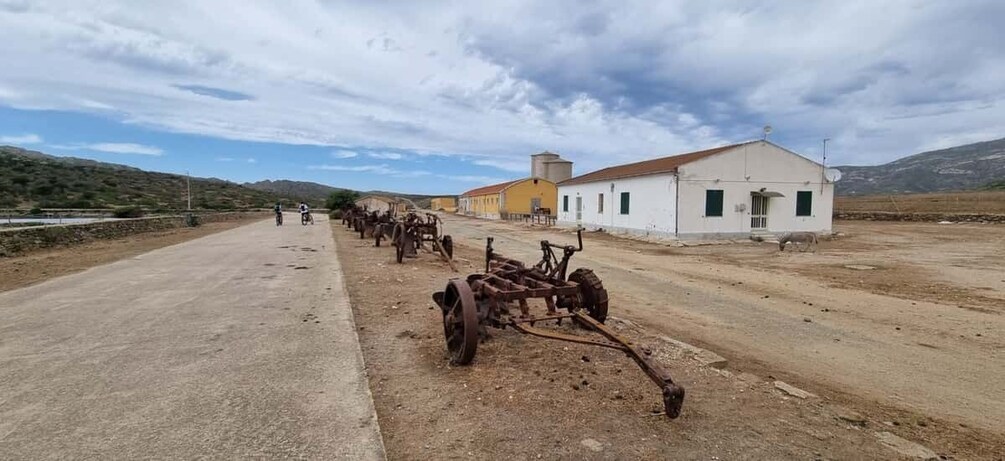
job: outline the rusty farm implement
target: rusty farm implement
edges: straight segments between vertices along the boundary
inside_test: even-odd
[[[661,388],[665,414],[671,419],[679,416],[685,393],[684,388],[674,382],[670,374],[650,358],[651,352],[620,336],[604,324],[608,310],[608,295],[600,279],[590,269],[580,268],[567,275],[569,261],[574,254],[582,250],[582,231],[577,233],[578,246],[553,244],[545,240],[541,241],[542,260],[533,266],[496,254],[492,246],[493,238],[487,238],[485,273],[470,274],[466,279],[451,279],[444,290],[433,294],[433,299],[442,311],[444,332],[451,363],[455,365],[468,365],[473,361],[480,339],[488,336],[486,327],[504,328],[510,327],[522,333],[540,337],[610,348],[621,351],[634,360],[654,383]],[[569,319],[593,335],[566,334],[553,328],[539,328],[534,324],[552,321],[560,323],[564,319]],[[547,310],[542,316],[533,314],[528,300],[543,300]],[[563,252],[560,260],[555,250]]]
[[[389,237],[396,252],[396,259],[397,263],[403,263],[404,258],[416,258],[418,249],[425,249],[428,242],[429,251],[440,256],[456,272],[457,270],[452,260],[453,254],[453,242],[451,236],[443,234],[442,222],[436,214],[428,213],[423,217],[413,213],[409,213],[399,221],[383,225],[380,232],[376,232],[375,245],[379,246],[382,235]]]

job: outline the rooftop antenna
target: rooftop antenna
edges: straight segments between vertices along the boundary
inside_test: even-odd
[[[762,140],[766,141],[768,137],[773,130],[771,126],[772,125],[765,125],[763,129],[763,136]]]

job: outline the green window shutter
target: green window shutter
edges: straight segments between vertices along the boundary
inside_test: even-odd
[[[813,191],[797,191],[796,210],[796,216],[812,216],[812,203]]]
[[[622,192],[620,195],[620,214],[625,215],[629,215],[630,201],[630,192]]]
[[[723,213],[724,190],[706,190],[705,217],[721,217]]]
[[[563,212],[568,212],[569,210],[569,196],[564,194],[563,199]]]

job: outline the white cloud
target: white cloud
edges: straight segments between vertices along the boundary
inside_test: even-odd
[[[557,149],[576,164],[576,171],[751,138],[768,122],[777,129],[773,137],[799,152],[814,154],[822,137],[833,138],[833,161],[875,162],[918,151],[920,147],[1002,134],[1005,103],[1005,49],[992,44],[1005,42],[1005,6],[997,1],[874,4],[839,0],[794,3],[646,2],[639,0],[556,1],[361,3],[251,3],[240,0],[117,3],[40,0],[0,13],[0,54],[17,65],[0,72],[0,104],[18,108],[72,110],[108,114],[111,108],[127,122],[172,131],[243,140],[330,146],[358,146],[361,152],[412,151],[486,159],[481,164],[513,171],[541,148]],[[193,87],[232,97],[206,97],[178,88]],[[826,27],[805,27],[823,17]]]
[[[141,156],[152,156],[156,157],[165,154],[161,149],[151,146],[145,146],[141,144],[127,143],[76,143],[72,144],[52,144],[47,147],[62,151],[86,151],[103,152],[111,154],[133,154]]]
[[[434,175],[432,172],[421,170],[398,170],[390,167],[386,164],[376,164],[351,166],[343,165],[326,165],[317,165],[309,166],[308,169],[314,170],[367,173],[390,176],[398,178],[414,178]]]
[[[372,152],[367,154],[367,156],[376,159],[395,160],[399,160],[403,158],[403,155],[398,153],[382,152]]]
[[[81,149],[101,152],[123,154],[130,154],[154,156],[159,156],[163,154],[163,150],[156,147],[133,143],[120,143],[107,142],[101,143],[84,144],[80,146]]]
[[[43,139],[39,136],[35,134],[24,134],[22,135],[12,135],[0,136],[0,144],[21,145],[42,143]]]
[[[489,166],[498,169],[512,172],[523,173],[529,175],[530,171],[530,158],[516,159],[505,159],[507,158],[497,159],[483,158],[472,161],[473,164],[484,166]]]
[[[356,152],[348,150],[338,150],[331,153],[332,157],[340,159],[344,159],[357,157],[358,155]]]
[[[253,158],[247,158],[246,161],[248,163],[253,164],[257,163],[257,159]]]
[[[231,157],[217,157],[215,160],[219,162],[233,162],[235,159]]]

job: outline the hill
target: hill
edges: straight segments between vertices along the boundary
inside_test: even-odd
[[[921,153],[878,166],[837,166],[844,176],[836,185],[836,195],[870,195],[975,190],[998,184],[1005,180],[1005,138],[996,140],[971,144],[945,149]]]
[[[324,203],[331,193],[341,189],[326,185],[312,182],[285,180],[265,180],[252,183],[244,183],[243,186],[256,190],[267,192],[308,202],[319,206]]]
[[[270,192],[299,200],[306,200],[310,203],[323,204],[331,193],[340,190],[348,190],[312,182],[284,180],[266,180],[253,183],[246,183],[242,185],[253,189]],[[355,192],[361,195],[377,195],[402,198],[410,200],[420,208],[428,208],[431,200],[434,196],[401,193],[377,190]]]
[[[106,208],[119,206],[138,205],[153,209],[184,209],[186,205],[186,177],[181,175],[145,171],[128,166],[67,157],[58,157],[10,146],[0,146],[0,208],[30,207],[51,208]],[[213,178],[193,178],[191,180],[192,207],[203,209],[232,209],[269,207],[284,195],[247,188],[235,183]]]

